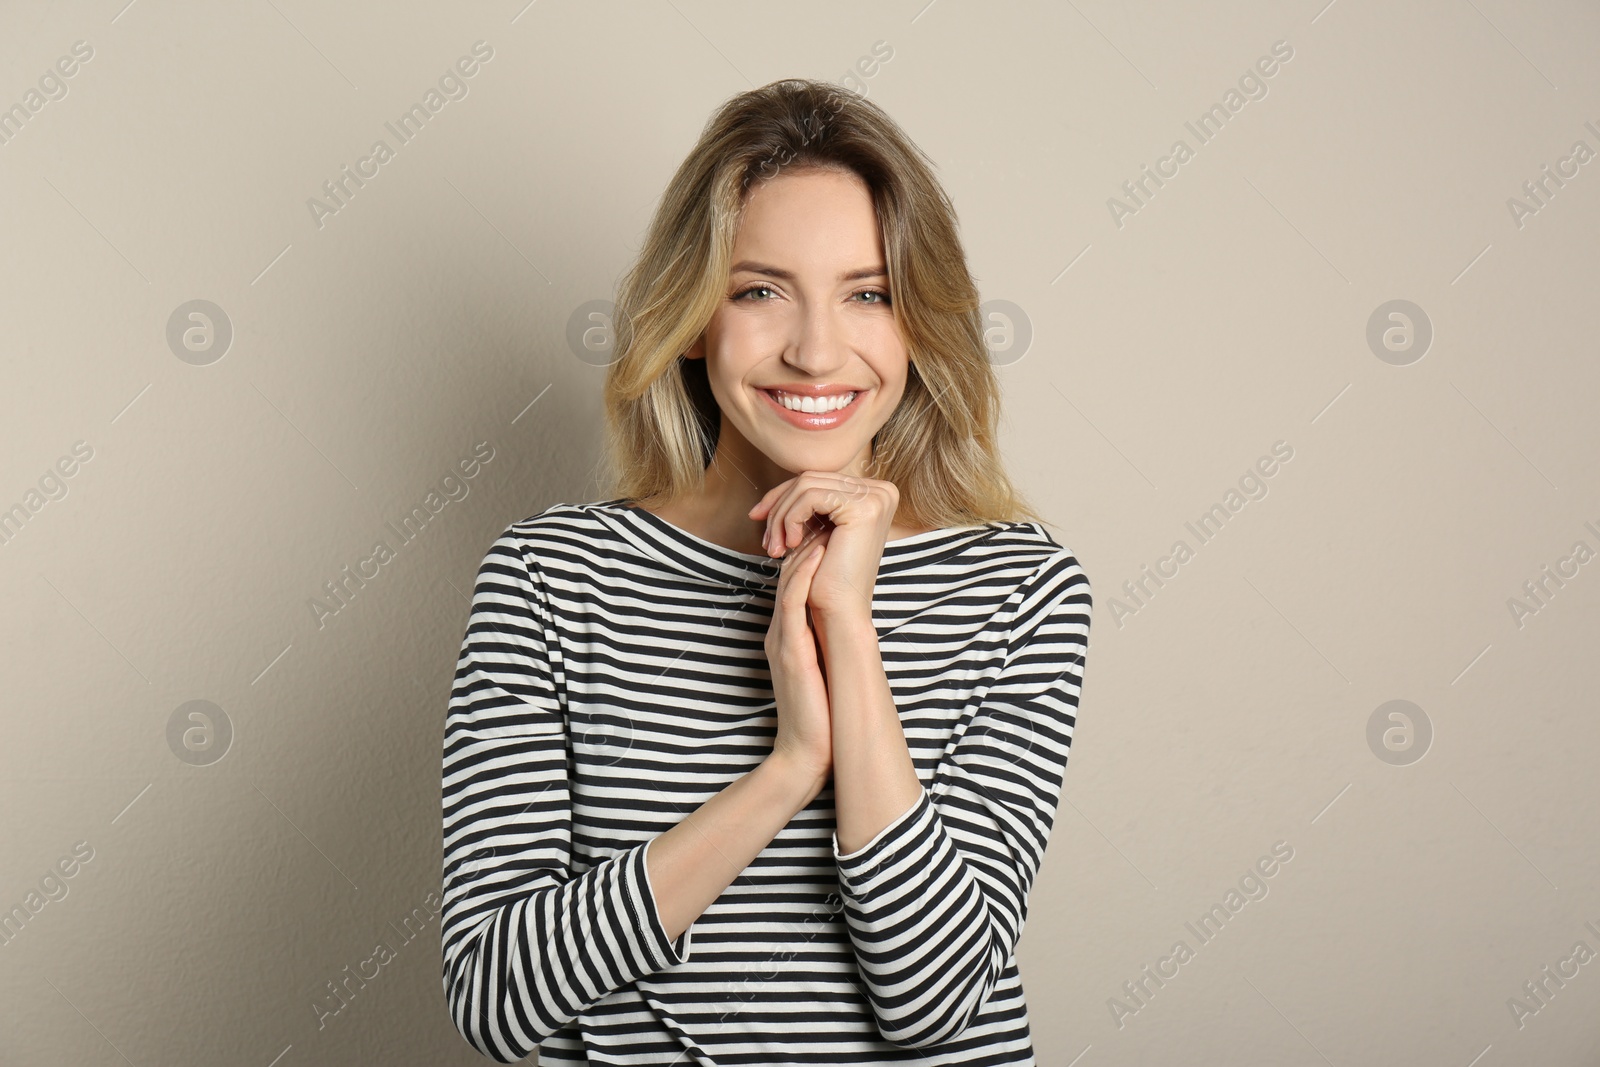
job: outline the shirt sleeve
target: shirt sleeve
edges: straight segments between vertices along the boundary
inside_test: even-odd
[[[1060,548],[1015,593],[1001,670],[916,802],[868,843],[852,853],[840,854],[836,832],[833,845],[847,928],[879,1029],[887,1042],[922,1049],[957,1038],[979,1013],[1013,956],[1027,913],[1029,897],[1057,812],[1082,683],[1092,602],[1089,581],[1069,551]]]
[[[557,678],[559,648],[540,578],[524,556],[523,542],[508,529],[492,545],[481,564],[449,701],[442,746],[443,894],[441,929],[444,992],[455,1026],[474,1049],[501,1063],[523,1060],[542,1041],[605,996],[632,981],[690,958],[690,930],[671,942],[661,923],[645,865],[646,841],[574,875],[567,728]]]

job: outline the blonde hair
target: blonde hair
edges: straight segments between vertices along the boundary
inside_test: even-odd
[[[705,360],[684,358],[726,295],[732,251],[750,184],[775,177],[781,167],[845,169],[869,186],[883,239],[893,312],[910,357],[903,399],[874,438],[866,476],[889,481],[900,491],[899,523],[933,528],[1040,519],[1007,478],[996,444],[1001,391],[983,340],[978,291],[968,270],[953,207],[934,176],[931,161],[879,106],[839,86],[811,80],[785,79],[732,97],[715,112],[662,195],[639,255],[619,286],[615,322],[616,360],[608,367],[604,387],[606,450],[613,496],[637,500],[658,496],[668,500],[701,487],[720,429],[720,413],[706,379]]]

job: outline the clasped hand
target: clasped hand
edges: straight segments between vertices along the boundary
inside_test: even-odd
[[[777,728],[773,751],[783,767],[805,779],[814,797],[832,768],[832,701],[828,686],[826,660],[829,634],[872,627],[871,602],[882,552],[898,503],[898,491],[891,483],[830,473],[805,472],[773,488],[748,512],[751,518],[768,524],[764,544],[768,554],[784,557],[776,593],[773,618],[765,642],[776,703]]]
[[[767,521],[764,545],[768,555],[781,557],[816,540],[822,559],[812,572],[807,600],[812,618],[820,624],[853,617],[870,621],[872,596],[885,543],[898,508],[899,492],[891,482],[826,472],[805,471],[769,490],[748,514],[753,519]]]

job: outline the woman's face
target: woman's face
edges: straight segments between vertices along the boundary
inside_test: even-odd
[[[908,356],[891,307],[881,237],[868,186],[853,173],[830,170],[786,172],[752,187],[733,249],[732,266],[725,297],[688,356],[706,359],[709,384],[722,413],[718,455],[765,488],[805,469],[861,475],[871,454],[871,440],[899,404],[906,383]],[[813,411],[785,410],[780,393],[793,408],[812,407]]]

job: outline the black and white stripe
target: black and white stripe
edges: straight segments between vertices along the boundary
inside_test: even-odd
[[[841,1064],[1030,1065],[1036,1061],[1014,952],[1057,807],[1076,717],[1091,613],[1090,584],[1074,557],[1036,523],[1000,523],[928,532],[886,544],[872,603],[881,653],[923,790],[915,804],[855,853],[839,854],[831,782],[675,942],[665,937],[644,863],[647,845],[770,753],[777,722],[764,647],[779,564],[707,542],[646,511],[616,501],[557,505],[507,528],[483,557],[457,667],[443,738],[443,984],[454,1023],[472,1046],[500,1063],[533,1053],[546,1065],[589,1063],[715,1065]]]

